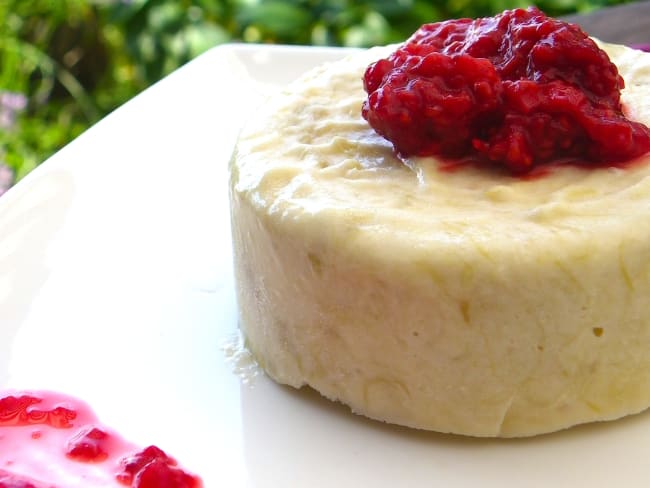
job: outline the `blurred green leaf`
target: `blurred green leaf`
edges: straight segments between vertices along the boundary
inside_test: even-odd
[[[236,20],[244,27],[255,26],[267,36],[286,42],[292,38],[299,38],[307,32],[312,22],[312,18],[309,10],[289,2],[273,1],[267,1],[243,6],[236,16]]]
[[[154,34],[165,32],[171,32],[177,30],[182,27],[186,18],[186,10],[177,2],[166,2],[161,4],[155,5],[149,10],[148,17],[148,31]]]
[[[390,31],[390,26],[387,20],[378,12],[374,11],[370,11],[365,15],[361,24],[354,26],[347,30],[344,39],[344,45],[352,47],[361,47],[383,43]]]
[[[210,48],[216,45],[227,42],[230,38],[229,32],[217,25],[203,24],[187,26],[184,31],[185,43],[187,46],[189,58],[193,58],[204,52]]]

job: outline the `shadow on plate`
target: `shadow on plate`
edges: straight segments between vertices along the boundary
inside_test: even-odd
[[[616,458],[629,451],[636,439],[643,441],[650,433],[649,413],[630,416],[618,421],[588,424],[551,434],[519,439],[475,438],[417,430],[383,423],[352,414],[347,406],[329,401],[310,388],[295,389],[275,384],[266,377],[260,377],[251,385],[242,385],[241,394],[246,462],[253,487],[293,486],[327,487],[360,486],[386,487],[403,486],[406,475],[410,486],[492,486],[503,486],[504,474],[509,478],[508,486],[530,486],[531,477],[540,481],[533,486],[574,486],[578,483],[607,478],[608,463],[602,460]],[[641,456],[650,455],[650,449],[644,441]]]

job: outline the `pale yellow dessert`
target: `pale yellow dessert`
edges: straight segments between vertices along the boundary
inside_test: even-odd
[[[369,63],[390,52],[390,48],[365,51],[308,73],[269,102],[242,131],[231,165],[232,222],[240,325],[257,360],[274,380],[295,387],[310,385],[328,398],[348,404],[354,412],[379,420],[424,429],[477,436],[529,436],[642,411],[650,405],[650,158],[624,169],[562,167],[528,180],[470,166],[447,172],[432,158],[414,158],[404,164],[394,157],[391,144],[376,134],[361,117],[363,71]],[[628,117],[650,124],[650,55],[618,46],[604,46],[627,82],[623,97]]]

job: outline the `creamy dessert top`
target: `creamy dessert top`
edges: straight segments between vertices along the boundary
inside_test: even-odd
[[[622,167],[582,168],[571,165],[550,167],[543,175],[523,178],[488,168],[469,165],[450,167],[432,157],[398,160],[391,144],[376,133],[361,116],[361,105],[366,95],[362,86],[362,76],[369,63],[389,54],[394,47],[388,46],[351,54],[345,61],[313,70],[289,86],[249,123],[239,142],[236,190],[249,194],[253,203],[282,218],[287,225],[300,223],[302,215],[309,214],[310,226],[327,221],[332,230],[331,238],[351,243],[362,230],[370,245],[397,254],[430,253],[429,241],[433,241],[455,253],[462,254],[464,244],[481,250],[483,241],[490,241],[489,257],[496,259],[501,252],[525,255],[526,246],[544,246],[547,239],[553,238],[556,245],[547,252],[579,255],[590,251],[581,245],[572,246],[571,234],[585,232],[606,239],[612,231],[625,241],[627,234],[633,240],[640,214],[650,216],[650,153]],[[599,43],[617,66],[627,85],[621,94],[625,115],[650,126],[650,54],[620,46]],[[387,233],[402,239],[385,240]],[[591,246],[599,246],[599,239],[594,239]]]

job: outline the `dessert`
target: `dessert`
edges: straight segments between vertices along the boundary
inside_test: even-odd
[[[354,412],[383,421],[423,429],[476,436],[528,436],[557,430],[581,423],[613,419],[646,409],[650,404],[650,186],[650,157],[642,148],[625,161],[590,160],[590,144],[578,136],[583,152],[564,152],[559,158],[540,156],[541,165],[511,166],[508,158],[492,158],[469,138],[476,153],[460,157],[434,151],[420,155],[401,151],[372,128],[361,113],[368,96],[361,81],[369,66],[392,55],[399,46],[372,48],[307,73],[267,103],[243,129],[231,161],[231,211],[240,324],[253,354],[272,379],[294,387],[309,385],[328,398],[348,404]],[[623,111],[634,127],[650,124],[650,55],[620,46],[600,44],[625,82],[620,96]]]

